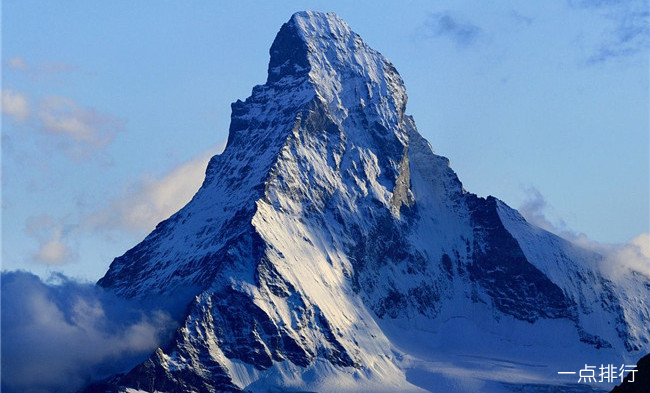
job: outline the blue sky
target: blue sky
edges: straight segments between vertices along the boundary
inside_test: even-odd
[[[407,110],[437,153],[449,157],[466,189],[482,196],[495,195],[539,223],[569,236],[582,233],[594,241],[618,244],[650,231],[649,72],[650,37],[647,1],[627,1],[469,2],[465,1],[364,2],[273,2],[72,1],[61,3],[28,0],[2,2],[2,269],[26,269],[44,277],[55,271],[94,281],[103,275],[111,260],[141,240],[154,226],[188,201],[200,184],[207,159],[222,148],[227,136],[231,102],[248,97],[253,86],[265,82],[269,48],[278,29],[295,11],[307,9],[337,12],[372,47],[389,57],[405,80],[409,99]]]

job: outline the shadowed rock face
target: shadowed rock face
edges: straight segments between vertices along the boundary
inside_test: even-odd
[[[539,318],[567,318],[575,320],[577,312],[576,306],[567,298],[559,287],[527,260],[515,238],[506,230],[498,216],[496,198],[490,197],[485,200],[469,196],[468,200],[475,237],[472,258],[473,263],[468,267],[470,279],[481,284],[492,298],[496,307],[502,312],[533,323]]]
[[[628,373],[621,384],[615,387],[610,393],[645,393],[650,392],[650,354],[640,359],[637,363],[636,369],[636,373]]]
[[[482,307],[495,315],[495,327],[503,315],[532,324],[540,320],[569,320],[585,343],[595,346],[627,345],[650,335],[648,331],[629,335],[629,323],[616,294],[597,271],[583,262],[595,255],[572,257],[567,242],[529,225],[518,213],[493,197],[481,198],[466,192],[445,158],[434,154],[428,142],[418,133],[413,119],[405,114],[407,96],[401,78],[389,60],[365,44],[337,15],[301,11],[283,25],[271,48],[267,83],[254,87],[250,98],[233,103],[228,145],[222,154],[211,158],[202,187],[185,207],[161,224],[142,242],[116,259],[98,284],[126,297],[183,296],[187,308],[184,320],[173,341],[131,371],[88,388],[88,392],[123,390],[221,392],[325,386],[323,381],[338,378],[378,390],[415,391],[396,362],[395,351],[377,323],[383,319],[416,318],[434,323],[438,317],[453,308]],[[613,321],[612,326],[594,332],[590,320]],[[552,250],[550,258],[531,253],[531,246]]]

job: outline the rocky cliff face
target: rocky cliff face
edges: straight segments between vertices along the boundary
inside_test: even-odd
[[[494,197],[481,198],[465,191],[445,158],[437,155],[418,132],[413,119],[405,113],[407,97],[402,79],[388,59],[366,45],[337,15],[309,12],[295,14],[280,30],[270,50],[268,80],[245,101],[234,102],[227,148],[210,161],[202,187],[185,207],[158,226],[145,240],[116,260],[98,284],[127,297],[186,296],[187,315],[170,346],[159,350],[135,369],[90,390],[194,392],[303,390],[328,391],[421,391],[424,386],[408,373],[407,352],[393,341],[394,332],[437,331],[450,319],[483,315],[492,336],[507,338],[513,326],[555,326],[590,348],[608,348],[620,355],[648,349],[648,306],[631,300],[649,294],[640,277],[619,286],[596,270],[597,256],[529,224],[516,212]]]

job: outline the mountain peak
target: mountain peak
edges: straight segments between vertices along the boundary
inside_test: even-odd
[[[289,21],[282,26],[274,41],[270,51],[269,76],[269,82],[276,81],[287,75],[299,76],[306,75],[314,65],[310,61],[309,52],[313,52],[316,48],[324,46],[324,42],[338,41],[344,45],[352,33],[348,25],[334,13],[326,13],[310,11],[302,11],[293,14]]]
[[[339,109],[373,104],[386,103],[395,108],[398,115],[403,117],[407,99],[405,87],[402,79],[391,62],[377,51],[371,48],[336,14],[310,11],[297,12],[283,25],[271,46],[267,85],[275,83],[286,85],[288,81],[306,78],[315,86],[317,94],[327,102],[329,107],[345,117]]]
[[[348,24],[336,14],[331,12],[326,13],[313,11],[303,11],[293,14],[288,23],[308,42],[313,42],[322,40],[333,41],[331,40],[346,42],[352,36],[358,37],[357,33],[352,32]]]
[[[357,391],[420,391],[407,376],[404,359],[412,358],[421,364],[436,364],[441,360],[425,353],[430,343],[448,342],[455,354],[480,352],[488,359],[510,352],[520,361],[521,348],[532,348],[531,355],[554,349],[551,371],[538,378],[556,377],[557,358],[573,359],[574,351],[607,349],[620,363],[628,352],[648,350],[647,305],[634,300],[648,297],[646,284],[635,277],[620,290],[593,268],[596,256],[529,224],[516,212],[494,198],[485,199],[464,191],[446,158],[435,155],[429,143],[418,133],[414,120],[405,114],[406,96],[403,81],[389,60],[363,42],[340,18],[331,13],[299,12],[283,25],[271,48],[268,82],[253,88],[250,98],[233,103],[228,145],[222,154],[211,159],[203,185],[187,205],[159,225],[144,241],[114,260],[100,284],[123,296],[156,302],[165,295],[184,305],[185,318],[171,343],[125,375],[110,381],[130,390],[146,385],[150,391],[261,392],[290,389],[326,392]],[[437,374],[432,380],[447,380]]]

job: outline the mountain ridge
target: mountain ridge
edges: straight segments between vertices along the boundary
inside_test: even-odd
[[[512,350],[522,343],[532,346],[537,337],[510,339],[501,330],[528,329],[543,338],[543,324],[571,336],[579,354],[608,350],[616,358],[648,349],[648,307],[629,300],[644,290],[633,280],[620,288],[594,268],[596,256],[527,223],[519,214],[494,197],[481,198],[464,190],[446,158],[436,155],[405,112],[407,98],[404,83],[391,62],[369,47],[336,15],[308,11],[294,14],[282,27],[271,47],[267,84],[254,87],[250,98],[233,103],[228,143],[223,153],[210,159],[202,187],[186,206],[159,225],[145,240],[115,260],[98,284],[126,297],[151,297],[184,293],[188,304],[187,314],[173,342],[128,373],[112,381],[111,386],[122,391],[271,391],[275,389],[315,389],[319,391],[422,391],[430,386],[414,377],[412,372],[428,366],[431,380],[442,378],[424,354],[416,359],[387,336],[402,324],[423,324],[423,337],[439,334],[459,318],[486,327],[491,338]],[[402,333],[418,335],[411,327]]]

